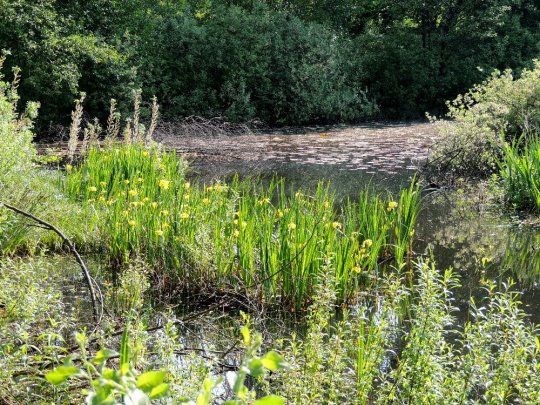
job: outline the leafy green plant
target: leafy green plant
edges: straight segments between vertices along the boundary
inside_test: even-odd
[[[470,176],[483,176],[495,172],[502,149],[500,134],[504,132],[506,141],[512,143],[522,136],[527,140],[540,130],[540,116],[538,112],[540,103],[540,61],[535,61],[532,69],[524,70],[519,78],[515,78],[510,69],[503,73],[495,72],[489,79],[448,103],[450,122],[440,122],[443,135],[442,141],[437,145],[431,160],[430,167],[441,175]]]
[[[248,322],[242,327],[241,332],[245,348],[245,354],[239,369],[232,378],[232,387],[233,399],[224,402],[224,405],[245,405],[249,404],[258,405],[283,405],[285,402],[285,398],[275,395],[269,395],[256,399],[256,392],[249,389],[246,385],[246,378],[249,376],[259,380],[264,377],[267,371],[275,372],[284,369],[287,365],[279,354],[274,351],[270,351],[262,356],[257,355],[262,345],[262,336],[259,334],[254,334],[250,331],[249,320],[244,315],[244,320]],[[203,391],[197,399],[197,405],[207,405],[211,403],[212,399],[212,389],[215,385],[219,384],[220,380],[212,380],[207,378],[203,384]]]
[[[251,182],[234,180],[229,184],[219,182],[209,185],[193,184],[185,179],[187,165],[172,152],[161,151],[155,146],[146,147],[140,143],[116,144],[110,149],[91,149],[80,167],[72,168],[67,172],[63,187],[68,195],[95,210],[98,229],[107,239],[107,253],[112,263],[120,264],[139,254],[157,271],[164,269],[183,283],[193,286],[210,285],[220,288],[248,288],[260,285],[266,298],[273,300],[279,298],[296,308],[302,308],[312,294],[322,267],[320,258],[333,251],[336,259],[336,300],[343,303],[353,298],[365,273],[376,271],[380,260],[394,258],[400,263],[409,252],[419,205],[420,190],[416,184],[401,193],[399,201],[367,192],[361,194],[358,204],[352,204],[341,214],[335,213],[333,196],[322,182],[312,195],[301,190],[288,197],[283,180],[274,180],[266,187]]]
[[[454,293],[459,286],[459,280],[451,270],[440,273],[432,262],[422,261],[415,266],[416,273],[413,279],[408,271],[389,274],[381,280],[378,290],[361,302],[357,309],[343,313],[336,320],[331,289],[334,271],[330,259],[327,269],[327,281],[320,283],[316,303],[310,309],[307,333],[304,337],[284,341],[282,351],[290,366],[279,379],[275,379],[267,390],[278,390],[292,403],[328,403],[353,402],[362,404],[379,403],[465,403],[513,401],[533,404],[540,399],[539,382],[535,376],[540,363],[540,346],[537,329],[528,323],[510,280],[500,291],[494,283],[486,283],[486,294],[481,304],[471,298],[470,320],[461,325],[457,323]]]
[[[521,148],[519,143],[515,142],[511,145],[505,144],[503,148],[503,155],[499,163],[499,173],[507,202],[516,208],[525,210],[529,209],[540,214],[540,143],[537,137],[532,139]]]
[[[148,404],[152,401],[168,396],[169,386],[166,372],[153,370],[140,373],[133,367],[130,354],[129,331],[128,325],[122,336],[119,353],[109,349],[100,349],[91,360],[86,357],[86,346],[88,339],[82,332],[76,336],[81,348],[80,366],[75,365],[72,360],[66,359],[62,365],[47,373],[45,377],[48,382],[57,386],[71,380],[85,381],[91,389],[82,390],[88,404],[100,405],[121,403],[137,405]],[[268,395],[256,400],[256,393],[252,391],[245,385],[246,377],[250,376],[257,379],[263,378],[267,370],[274,372],[285,368],[286,364],[280,355],[273,351],[268,352],[262,356],[258,355],[262,342],[261,334],[252,335],[247,323],[241,330],[246,351],[243,360],[233,378],[232,391],[233,398],[223,403],[229,405],[281,405],[285,402],[284,398],[274,395]],[[204,405],[211,404],[214,398],[213,390],[222,383],[222,379],[213,379],[208,376],[203,382],[201,391],[196,400],[197,405]],[[181,404],[194,404],[195,402],[185,398],[175,398]],[[118,357],[119,362],[117,367],[107,367],[107,363]]]
[[[120,403],[137,405],[150,403],[150,400],[156,399],[166,396],[169,386],[164,382],[166,378],[166,372],[153,370],[138,374],[132,366],[130,361],[129,342],[129,330],[127,327],[123,333],[119,353],[108,349],[100,349],[91,360],[86,358],[86,349],[85,345],[86,338],[82,333],[76,338],[81,346],[82,359],[82,366],[78,367],[68,360],[61,366],[48,373],[45,377],[51,384],[56,385],[62,384],[72,377],[87,382],[93,389],[85,391],[87,404],[102,405]],[[107,360],[119,357],[119,364],[118,368],[107,367]]]

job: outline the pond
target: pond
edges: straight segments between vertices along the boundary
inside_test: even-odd
[[[320,180],[329,181],[339,201],[354,198],[362,188],[369,187],[381,192],[394,192],[408,185],[438,139],[437,127],[428,123],[381,123],[350,127],[325,127],[284,130],[265,133],[232,135],[183,136],[173,131],[160,133],[160,141],[168,148],[174,148],[191,162],[191,177],[204,181],[230,177],[237,174],[241,176],[256,176],[268,179],[274,176],[284,177],[291,187],[313,188]],[[424,190],[423,206],[416,229],[415,253],[426,256],[431,249],[440,269],[452,266],[460,276],[462,285],[457,301],[463,317],[470,296],[483,296],[482,280],[494,279],[503,284],[510,276],[519,282],[517,288],[523,292],[522,301],[533,322],[540,323],[540,230],[532,226],[517,224],[515,220],[493,208],[487,200],[485,191],[480,188],[464,191]]]

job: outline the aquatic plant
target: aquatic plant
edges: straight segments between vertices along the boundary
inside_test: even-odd
[[[503,148],[503,155],[499,163],[499,173],[507,202],[518,209],[525,210],[529,210],[540,213],[540,143],[537,136],[528,141],[525,145],[521,145],[517,141],[510,144],[505,144]]]
[[[64,187],[68,195],[95,209],[98,232],[103,236],[108,257],[112,263],[122,264],[135,255],[141,255],[156,271],[163,270],[180,285],[201,288],[208,286],[219,289],[260,289],[265,299],[281,300],[296,308],[303,308],[313,293],[322,265],[322,259],[330,253],[335,256],[337,273],[336,284],[336,301],[343,302],[350,300],[361,283],[369,279],[368,274],[378,271],[379,261],[395,258],[400,264],[410,249],[414,225],[419,207],[419,188],[415,185],[401,193],[398,200],[366,192],[360,194],[359,202],[350,205],[341,213],[335,212],[333,196],[326,185],[320,184],[312,194],[299,190],[289,197],[283,181],[274,179],[266,187],[255,181],[241,181],[234,179],[229,185],[219,181],[209,185],[193,184],[186,179],[187,164],[173,152],[162,151],[156,146],[146,147],[139,143],[124,144],[103,150],[91,149],[83,163],[67,172]]]

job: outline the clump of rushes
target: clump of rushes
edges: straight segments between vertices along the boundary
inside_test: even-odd
[[[363,192],[358,203],[350,205],[339,215],[334,209],[334,199],[327,186],[320,184],[313,196],[300,191],[291,196],[286,196],[284,181],[274,180],[266,187],[236,180],[229,184],[219,182],[209,185],[195,185],[186,180],[186,164],[172,152],[164,152],[138,144],[122,144],[105,150],[91,149],[84,163],[66,174],[65,189],[70,196],[95,206],[101,232],[104,236],[110,260],[119,264],[136,255],[144,258],[156,271],[165,270],[185,286],[210,286],[223,289],[245,288],[262,291],[263,300],[282,301],[297,309],[304,308],[314,293],[323,265],[323,257],[333,256],[336,264],[336,302],[346,302],[353,299],[358,287],[372,279],[381,260],[395,258],[401,263],[410,246],[414,224],[419,207],[419,189],[415,186],[402,192],[399,200]]]
[[[512,145],[505,144],[503,151],[503,156],[499,166],[499,172],[502,179],[505,195],[508,202],[518,209],[525,210],[530,210],[540,214],[540,143],[538,137],[536,137],[523,147],[516,143]]]

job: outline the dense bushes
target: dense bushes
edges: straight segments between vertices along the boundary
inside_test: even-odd
[[[377,116],[396,118],[419,118],[426,111],[441,113],[445,101],[484,79],[494,69],[514,68],[517,72],[539,53],[539,9],[531,2],[517,2],[512,0],[464,1],[457,4],[441,0],[425,2],[402,0],[394,2],[314,1],[233,0],[227,2],[188,0],[182,2],[141,0],[88,2],[55,0],[36,2],[26,0],[4,1],[0,2],[0,47],[10,51],[8,66],[20,66],[26,79],[21,89],[23,99],[43,102],[41,125],[67,121],[70,108],[79,91],[87,92],[87,108],[91,115],[100,115],[113,93],[122,103],[132,87],[143,87],[149,96],[155,94],[163,103],[165,116],[171,119],[193,114],[210,116],[223,115],[229,120],[245,121],[255,117],[274,125],[356,121]]]
[[[346,40],[316,22],[309,24],[296,17],[261,6],[249,12],[239,7],[217,7],[200,18],[187,14],[165,18],[150,42],[151,47],[144,55],[144,65],[152,68],[143,72],[146,91],[157,94],[169,118],[194,114],[226,117],[233,120],[244,120],[256,117],[273,124],[350,121],[370,117],[377,109],[360,87],[346,76],[347,62],[345,56]]]
[[[37,2],[25,0],[0,1],[0,49],[9,51],[6,63],[8,67],[18,66],[22,71],[25,78],[19,90],[24,103],[30,100],[40,102],[43,106],[40,116],[41,127],[47,124],[67,123],[74,98],[79,91],[87,91],[89,95],[88,102],[96,112],[105,111],[112,94],[120,95],[129,90],[129,84],[134,78],[132,69],[127,61],[129,53],[125,51],[114,42],[81,26],[81,20],[86,13],[82,11],[77,16],[70,13],[63,14],[63,2],[51,0]]]
[[[452,102],[448,104],[450,122],[441,122],[443,138],[435,150],[430,167],[448,178],[452,174],[459,176],[484,176],[496,171],[498,159],[501,155],[503,142],[511,142],[523,136],[525,141],[540,130],[540,62],[535,61],[533,69],[524,71],[517,80],[509,69],[503,73],[494,73],[490,79],[459,96]]]

